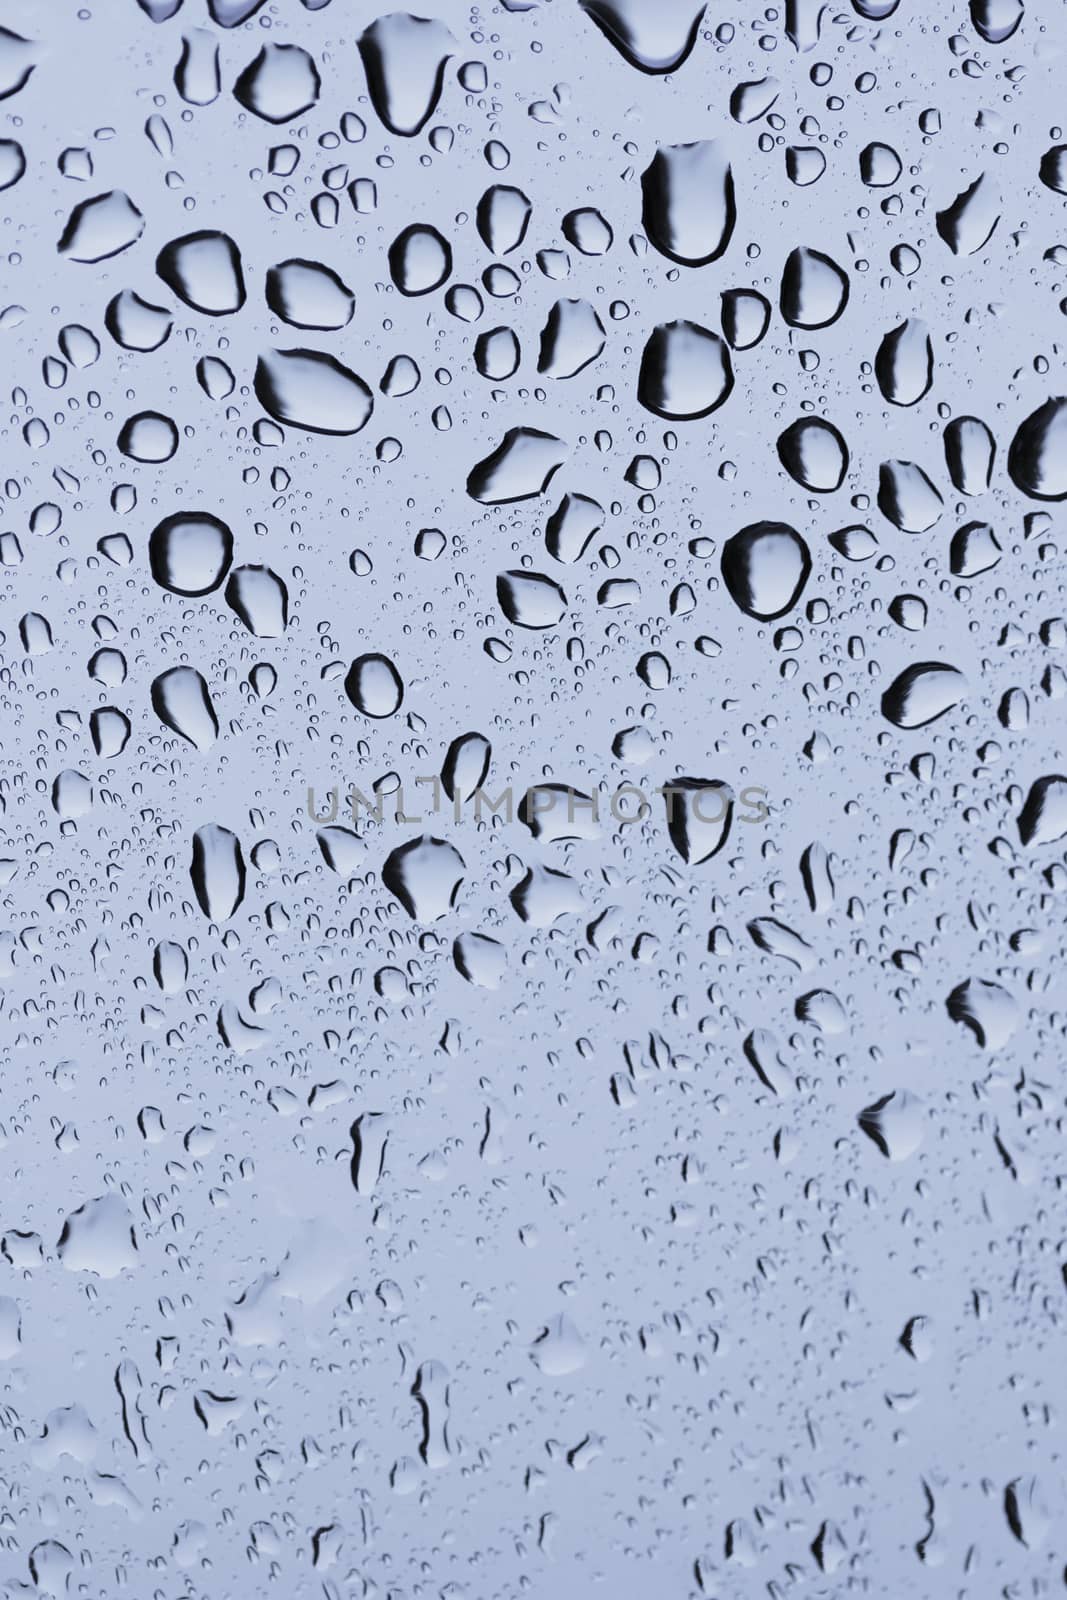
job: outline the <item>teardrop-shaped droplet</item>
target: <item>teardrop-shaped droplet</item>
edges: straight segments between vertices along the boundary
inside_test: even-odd
[[[365,29],[358,42],[372,104],[382,123],[394,134],[409,138],[419,133],[434,111],[440,97],[446,62],[454,50],[455,40],[442,21],[395,13],[378,18]]]
[[[995,440],[988,426],[978,418],[967,416],[953,418],[946,426],[944,436],[946,463],[953,485],[959,492],[972,496],[984,494],[990,485],[996,450]]]
[[[218,824],[207,824],[194,832],[191,871],[192,881],[197,900],[205,916],[215,922],[229,920],[240,906],[245,892],[246,869],[240,842],[232,831]]]
[[[960,670],[950,665],[926,662],[912,665],[899,674],[882,696],[881,709],[886,719],[901,729],[909,730],[926,726],[947,714],[966,696],[968,686],[966,677]]]
[[[581,7],[631,66],[646,74],[660,75],[675,71],[684,63],[692,51],[705,10],[704,0],[606,0],[580,0]]]
[[[991,44],[1005,43],[1016,31],[1024,16],[1024,0],[970,0],[969,8],[972,24],[985,42]]]
[[[199,750],[209,749],[215,742],[218,734],[218,722],[207,686],[199,672],[188,666],[177,666],[157,676],[151,685],[151,701],[156,714],[164,724]]]
[[[724,290],[721,296],[721,322],[724,335],[733,350],[745,350],[753,347],[761,341],[767,331],[771,314],[771,303],[758,291],[742,289]]]
[[[888,402],[901,406],[913,406],[927,394],[933,381],[933,348],[926,323],[919,318],[909,318],[884,336],[875,358],[875,374],[882,394]]]

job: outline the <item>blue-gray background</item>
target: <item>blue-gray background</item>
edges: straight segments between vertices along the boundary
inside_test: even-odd
[[[572,0],[519,9],[433,6],[454,39],[437,108],[413,138],[389,133],[372,106],[356,40],[377,13],[361,0],[275,0],[227,30],[196,0],[157,24],[132,0],[5,0],[0,24],[32,42],[33,74],[0,104],[0,136],[23,147],[26,173],[2,194],[2,1016],[1,1580],[10,1594],[171,1597],[541,1596],[1032,1595],[1063,1585],[1064,844],[1023,849],[1015,820],[1030,784],[1062,766],[1064,594],[1058,507],[1023,497],[1004,468],[1016,426],[1061,387],[1066,201],[1037,176],[1063,113],[1063,10],[1035,0],[1005,43],[984,41],[965,3],[902,4],[884,21],[804,5],[800,51],[783,10],[709,9],[686,61],[666,77],[639,72]],[[764,788],[771,815],[698,865],[672,846],[662,812],[565,843],[447,809],[426,826],[464,859],[456,902],[434,921],[412,919],[380,874],[419,826],[362,823],[339,873],[324,860],[305,798],[395,775],[410,789],[472,730],[493,747],[487,787],[660,785],[678,774]],[[640,354],[654,326],[683,317],[718,332],[721,293],[758,289],[774,307],[763,343],[733,356],[735,391],[710,418],[666,423],[637,401]],[[721,139],[737,186],[737,228],[717,262],[677,267],[644,242],[640,177],[660,146]],[[233,530],[235,564],[263,563],[288,585],[285,633],[256,639],[217,591],[190,600],[153,581],[147,540],[161,518],[208,510]],[[262,427],[251,378],[265,350],[326,349],[375,391],[374,415],[352,436]],[[791,613],[766,624],[742,613],[721,579],[723,542],[760,518],[791,523],[811,549],[812,575]],[[238,244],[249,298],[234,317],[194,312],[155,273],[157,251],[195,229],[224,229]],[[432,223],[486,306],[474,325],[392,285],[387,246],[408,223]],[[519,425],[562,438],[568,457],[544,495],[498,508],[468,498],[468,471]],[[354,292],[354,316],[340,332],[294,332],[264,304],[267,269],[291,257],[326,263]],[[315,107],[275,128],[233,98],[236,78],[266,42],[302,45],[322,74]],[[798,246],[823,250],[849,275],[851,300],[832,327],[791,330],[777,308],[784,259]],[[522,188],[533,209],[508,300],[485,292],[477,200],[498,181]],[[839,491],[810,496],[779,464],[777,435],[806,411],[836,425],[851,454]],[[607,332],[602,354],[570,380],[537,373],[540,328],[560,296],[590,301]],[[76,204],[122,190],[145,217],[140,239],[95,265],[56,251]],[[193,833],[212,823],[237,835],[249,876],[230,919],[210,923],[193,894]],[[907,732],[882,717],[881,694],[916,661],[956,666],[968,691],[936,724]],[[872,368],[882,337],[911,316],[930,328],[934,383],[915,406],[888,405]],[[877,510],[878,466],[890,457],[920,464],[945,501],[927,533],[905,534]],[[182,664],[205,680],[219,736],[199,750],[155,714],[152,682]],[[989,493],[965,503],[945,467],[944,423],[981,417],[998,445]],[[983,172],[995,192],[996,230],[975,254],[953,255],[933,219]],[[526,566],[563,586],[563,620],[535,633],[502,613],[496,575]],[[105,330],[105,307],[124,288],[171,313],[173,331],[154,353],[126,351]],[[573,566],[546,553],[544,524],[566,491],[599,500],[604,526]],[[395,716],[367,719],[344,694],[351,661],[387,654],[406,691]],[[220,52],[220,93],[192,107],[174,86],[183,35],[198,28]],[[140,463],[118,449],[122,423],[146,409],[172,417],[181,437],[171,461]],[[952,573],[950,536],[974,517],[993,525],[1000,563],[971,581]],[[890,1161],[856,1121],[864,1107],[906,1091],[907,1153]],[[994,1040],[951,1018],[945,999],[969,978],[1000,986]],[[505,382],[476,370],[476,335],[513,327],[523,363]],[[382,1175],[353,1185],[353,1123],[388,1117]],[[582,255],[560,229],[577,207],[596,207],[614,232],[605,255]],[[460,974],[452,943],[470,932],[496,940],[489,989]],[[772,110],[748,124],[730,116],[731,91],[771,73],[780,85]],[[888,190],[863,185],[858,156],[875,139],[897,151],[903,171]],[[542,881],[545,927],[522,920],[509,896],[532,867],[568,874]],[[108,705],[130,719],[122,753],[97,755],[89,716]],[[800,859],[813,843],[829,852],[834,895],[812,908]],[[772,1093],[743,1049],[753,1029],[772,1030],[782,1065]],[[827,535],[861,523],[879,540],[871,560],[844,561]],[[638,26],[685,32],[694,12],[630,1]],[[182,946],[189,972],[166,993],[152,973],[161,941]],[[826,171],[806,188],[786,175],[787,147],[821,150]],[[213,402],[195,377],[203,356],[228,363],[235,392]],[[401,353],[421,369],[416,391],[391,399],[378,385]],[[60,333],[78,324],[101,343],[91,365],[63,359]],[[771,916],[806,943],[762,950],[746,926]],[[926,628],[909,633],[888,612],[903,593],[926,600]],[[1006,729],[997,709],[1011,688],[1029,697],[1028,725]],[[126,676],[104,685],[88,669],[100,648],[121,652]],[[637,665],[652,650],[670,663],[670,685],[650,690]],[[344,185],[375,181],[377,209],[357,215]],[[652,490],[627,479],[635,455],[659,463]],[[271,147],[299,151],[291,177],[268,172]],[[424,528],[446,536],[436,562],[414,555]],[[97,552],[117,532],[133,549],[126,567]],[[537,266],[543,250],[567,252],[564,282]],[[796,1001],[816,990],[836,998],[802,1021]],[[26,48],[0,38],[4,85]],[[257,662],[278,675],[269,696],[248,684]],[[623,609],[600,596],[610,579],[630,580]],[[165,121],[171,152],[145,135],[150,116]],[[366,124],[360,143],[340,136],[345,112]]]

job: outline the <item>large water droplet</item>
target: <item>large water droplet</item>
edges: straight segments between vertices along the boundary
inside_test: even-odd
[[[717,141],[705,141],[660,147],[642,176],[643,224],[650,241],[666,258],[695,267],[716,260],[728,247],[736,219],[733,177],[724,146]]]
[[[875,371],[880,390],[887,401],[898,406],[913,406],[929,392],[933,377],[933,350],[927,326],[920,318],[910,318],[885,335],[875,357]]]
[[[73,208],[58,244],[59,253],[72,261],[91,264],[110,258],[128,249],[140,239],[145,227],[145,219],[138,208],[123,190],[112,190],[81,202]]]
[[[788,613],[798,602],[811,570],[811,558],[807,544],[797,531],[784,523],[761,521],[744,528],[727,540],[722,552],[721,567],[727,589],[735,603],[747,615],[759,621],[773,620]]]
[[[202,230],[170,240],[157,256],[156,271],[172,292],[193,309],[211,315],[229,315],[239,310],[245,302],[245,289],[241,261],[236,244],[227,234],[214,230]]]
[[[529,629],[545,629],[557,626],[566,613],[567,603],[566,595],[560,586],[547,576],[524,570],[514,570],[498,574],[496,585],[498,600],[508,620],[518,626]]]
[[[446,281],[452,271],[452,252],[448,243],[435,227],[424,224],[413,224],[404,228],[389,247],[388,256],[391,276],[397,288],[406,296],[416,296],[432,292]]]
[[[568,451],[562,440],[551,434],[532,428],[519,427],[508,430],[499,446],[471,470],[467,480],[467,492],[470,497],[486,505],[505,504],[537,496],[544,492],[555,473],[567,458]]]
[[[228,526],[212,514],[204,512],[178,512],[165,518],[154,528],[149,540],[149,556],[151,571],[156,583],[176,594],[192,597],[204,595],[218,588],[228,572],[233,557],[233,536]]]
[[[783,317],[790,326],[807,329],[817,329],[831,325],[841,316],[849,300],[849,282],[847,274],[831,257],[815,249],[798,246],[788,257],[783,270],[780,292],[780,308]]]
[[[274,349],[261,354],[257,362],[254,380],[255,393],[263,407],[275,420],[313,433],[343,435],[356,433],[365,426],[373,411],[373,395],[365,381],[330,354],[303,348],[286,350]]]
[[[296,45],[267,42],[236,80],[233,91],[236,99],[257,117],[275,124],[295,120],[318,101],[321,83],[316,63],[307,51]]]
[[[935,663],[917,663],[900,673],[883,695],[881,705],[885,718],[901,729],[910,730],[925,726],[947,714],[966,696],[968,685],[965,675],[954,666]]]
[[[194,832],[191,870],[191,877],[197,900],[205,916],[214,922],[226,921],[235,914],[244,897],[246,872],[244,858],[240,843],[234,833],[221,825],[212,823],[203,826]]]
[[[779,457],[784,467],[796,481],[813,492],[832,492],[839,488],[848,469],[849,453],[842,435],[833,425],[818,417],[805,417],[797,420],[778,437],[777,446]]]
[[[424,835],[391,851],[382,870],[382,881],[412,919],[424,923],[440,920],[453,908],[465,871],[465,864],[459,852],[446,841]]]
[[[689,0],[580,0],[581,8],[595,23],[630,65],[647,74],[658,75],[674,71],[687,59],[693,48],[706,5]]]
[[[333,270],[320,263],[294,258],[279,263],[268,269],[265,287],[265,298],[269,308],[290,325],[301,329],[334,330],[347,326],[353,314],[355,302],[352,292]]]
[[[390,717],[400,708],[404,694],[404,687],[400,675],[391,659],[381,654],[370,653],[361,656],[352,662],[345,679],[345,691],[352,705],[366,716],[378,719]]]
[[[649,411],[668,420],[694,420],[707,416],[723,404],[732,391],[734,382],[728,347],[719,336],[691,321],[681,320],[657,326],[647,340],[642,357],[637,388],[638,401]]]
[[[405,13],[393,13],[377,19],[363,32],[358,42],[372,103],[379,118],[393,134],[409,137],[419,133],[437,106],[440,97],[445,66],[456,42],[446,26],[440,20],[419,18]]]
[[[1067,498],[1067,397],[1055,396],[1048,399],[1019,425],[1010,445],[1007,464],[1009,474],[1016,487],[1031,498],[1056,501]]]

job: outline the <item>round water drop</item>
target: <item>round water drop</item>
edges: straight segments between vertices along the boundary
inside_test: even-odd
[[[345,679],[345,692],[352,705],[364,715],[377,719],[389,718],[399,710],[404,696],[404,686],[399,673],[390,658],[381,654],[371,653],[360,656],[352,662]]]
[[[269,268],[266,276],[265,297],[268,307],[284,321],[298,329],[335,330],[347,326],[353,314],[355,302],[352,292],[335,272],[321,263],[294,258],[279,263]]]
[[[118,447],[124,455],[141,462],[156,463],[168,460],[176,453],[179,440],[178,430],[172,419],[158,412],[146,411],[131,416],[122,427],[118,437]]]
[[[763,521],[745,527],[729,539],[723,547],[721,569],[727,589],[735,603],[747,615],[759,621],[773,620],[788,613],[798,602],[811,571],[811,558],[807,544],[796,530],[784,523]]]
[[[613,241],[613,231],[600,212],[593,208],[586,207],[574,210],[565,215],[562,222],[562,231],[566,240],[583,254],[590,256],[601,256],[609,250]]]
[[[822,151],[815,147],[801,147],[793,146],[786,149],[786,169],[789,180],[799,187],[807,187],[816,182],[822,175],[826,168],[826,158]]]
[[[771,314],[771,306],[768,300],[756,290],[732,289],[721,293],[721,324],[725,337],[733,350],[745,350],[757,345],[766,333]]]
[[[227,234],[214,230],[202,230],[170,240],[157,256],[156,272],[178,298],[195,310],[211,315],[231,315],[242,307],[246,298],[241,259],[236,244]]]
[[[638,380],[637,395],[639,402],[654,414],[668,420],[694,420],[707,416],[724,403],[733,389],[734,381],[728,347],[719,336],[691,321],[682,320],[659,325],[653,331],[644,347]]]
[[[149,540],[149,560],[153,577],[157,584],[173,593],[190,597],[202,596],[218,588],[229,570],[233,554],[233,536],[227,525],[218,518],[206,512],[179,512],[165,518],[154,528]]]
[[[883,143],[872,142],[863,149],[859,157],[861,181],[867,186],[873,188],[890,187],[899,179],[902,168],[900,157],[892,147]]]
[[[849,281],[846,273],[827,255],[815,249],[800,247],[791,252],[783,270],[780,292],[780,307],[783,318],[792,328],[817,329],[831,325],[841,316],[849,300]]]
[[[848,469],[849,453],[843,437],[833,425],[820,418],[806,417],[793,422],[778,438],[777,449],[782,464],[796,482],[815,492],[831,492],[839,488]]]
[[[428,293],[440,287],[448,278],[452,269],[452,254],[450,245],[434,227],[422,224],[413,224],[404,229],[389,247],[388,256],[391,275],[395,286],[406,296],[416,296]]]

